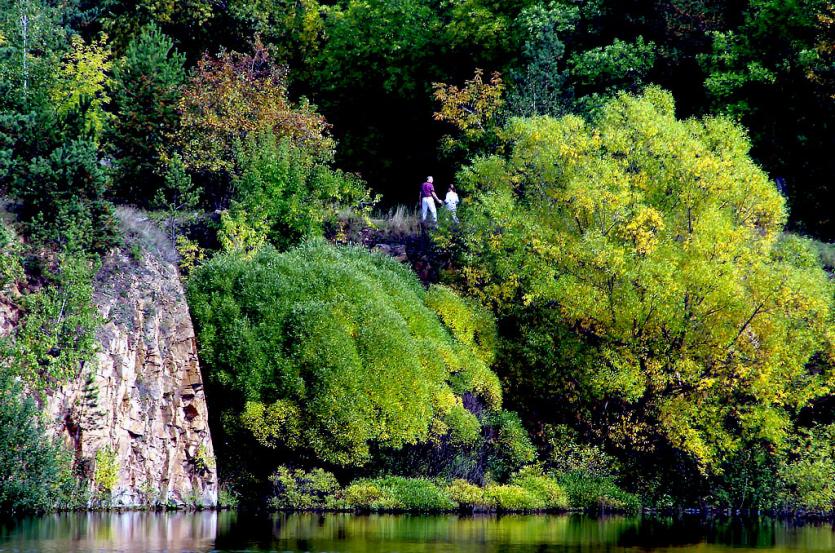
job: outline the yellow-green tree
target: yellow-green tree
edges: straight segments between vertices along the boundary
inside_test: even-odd
[[[70,50],[65,54],[58,77],[51,91],[51,98],[59,115],[64,116],[80,107],[83,101],[89,101],[89,108],[84,111],[85,129],[94,136],[100,135],[106,123],[113,116],[105,110],[110,101],[110,80],[109,73],[112,67],[112,54],[107,42],[107,35],[102,35],[88,44],[78,35],[72,37]]]
[[[463,87],[441,83],[433,83],[433,96],[440,108],[433,115],[434,120],[448,123],[456,129],[457,136],[448,135],[441,139],[441,146],[448,154],[460,150],[468,156],[494,147],[498,140],[495,132],[500,128],[499,120],[504,102],[503,94],[505,88],[499,73],[494,71],[488,83],[483,80],[483,70],[476,69],[474,77],[466,81]]]
[[[791,414],[814,398],[830,392],[835,381],[825,369],[833,351],[832,287],[806,241],[783,235],[785,202],[765,173],[748,157],[749,143],[744,131],[726,118],[676,119],[671,94],[651,87],[641,96],[621,95],[607,104],[593,124],[574,116],[512,120],[506,130],[512,152],[506,157],[479,158],[459,174],[460,187],[472,200],[462,208],[461,287],[496,309],[520,342],[505,348],[503,376],[510,388],[521,387],[543,408],[583,422],[611,445],[633,451],[663,446],[683,454],[704,472],[721,470],[721,463],[751,440],[779,449],[791,425]]]

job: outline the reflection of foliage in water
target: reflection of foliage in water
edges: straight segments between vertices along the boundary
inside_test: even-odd
[[[773,553],[788,551],[831,551],[835,541],[831,526],[810,524],[799,526],[766,518],[754,519],[707,520],[695,517],[673,518],[626,517],[620,516],[597,518],[579,515],[546,516],[526,515],[459,517],[454,515],[428,516],[321,514],[278,514],[267,518],[234,512],[165,513],[161,514],[133,512],[73,514],[23,519],[0,534],[0,548],[11,546],[20,550],[37,550],[49,540],[59,540],[72,535],[79,550],[131,548],[142,550],[152,547],[174,551],[192,550],[245,551],[272,549],[284,551],[322,550],[349,553],[396,550],[405,553],[436,551],[442,548],[462,553],[506,551],[510,545],[516,553],[569,550],[593,553],[616,549],[655,551],[673,548],[680,553],[704,552],[723,553],[754,547]]]

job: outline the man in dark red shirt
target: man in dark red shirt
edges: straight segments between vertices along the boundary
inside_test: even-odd
[[[432,221],[433,223],[437,223],[437,213],[435,203],[436,200],[439,204],[443,203],[435,193],[432,176],[428,176],[425,182],[421,186],[421,221],[425,223],[427,216],[427,212],[431,213]]]

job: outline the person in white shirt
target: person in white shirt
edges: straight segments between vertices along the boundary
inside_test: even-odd
[[[458,222],[457,213],[456,215],[457,208],[459,201],[459,197],[456,192],[454,185],[451,184],[448,189],[447,193],[445,197],[444,202],[446,209],[450,211],[452,217],[455,222]]]

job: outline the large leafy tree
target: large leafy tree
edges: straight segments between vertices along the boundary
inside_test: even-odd
[[[87,15],[87,19],[97,19],[102,29],[111,36],[118,53],[123,52],[131,42],[137,39],[149,25],[159,26],[167,33],[176,37],[180,46],[190,50],[194,48],[202,48],[209,38],[206,31],[217,9],[216,3],[211,0],[146,0],[139,2],[125,2],[121,0],[98,0],[96,7]]]
[[[307,62],[313,59],[323,43],[321,34],[324,29],[323,7],[318,0],[231,0],[226,3],[226,17],[222,22],[225,28],[217,31],[221,33],[228,33],[232,46],[239,47],[254,36],[258,36],[268,46],[272,55],[293,67],[296,80],[302,80],[309,76],[295,73],[302,72],[307,67]]]
[[[60,9],[43,0],[1,0],[0,5],[0,108],[25,110],[48,100],[51,87],[59,70],[61,56],[67,45],[67,30],[61,25],[62,14]]]
[[[368,461],[374,448],[396,449],[434,439],[449,439],[463,445],[479,438],[481,423],[464,405],[464,397],[480,404],[483,414],[498,412],[502,402],[498,379],[488,368],[493,356],[493,318],[441,286],[426,291],[411,271],[389,258],[360,249],[338,248],[316,241],[282,254],[267,246],[250,259],[239,254],[221,254],[195,271],[189,279],[189,302],[197,325],[201,358],[216,397],[226,410],[223,420],[241,425],[264,446],[295,452],[296,458],[313,455],[313,459],[344,466],[361,465]]]
[[[146,204],[152,198],[163,182],[165,171],[168,143],[173,137],[179,118],[178,105],[186,77],[184,67],[184,56],[174,48],[172,40],[161,32],[157,26],[150,26],[145,28],[139,36],[128,44],[124,58],[117,62],[113,70],[113,99],[115,114],[111,127],[110,142],[117,164],[116,194],[131,203]]]
[[[814,398],[830,392],[833,380],[820,361],[832,356],[832,287],[811,248],[802,240],[781,235],[786,216],[784,201],[765,173],[750,160],[748,138],[728,118],[676,119],[671,95],[652,87],[639,97],[622,95],[607,104],[593,125],[575,116],[513,120],[506,128],[512,151],[508,157],[478,158],[458,176],[462,191],[475,197],[462,212],[461,287],[498,310],[507,338],[501,368],[520,405],[531,395],[529,407],[541,409],[539,415],[577,424],[612,447],[631,452],[671,449],[704,472],[721,471],[722,463],[746,444],[761,443],[778,450],[784,443],[794,412]]]

